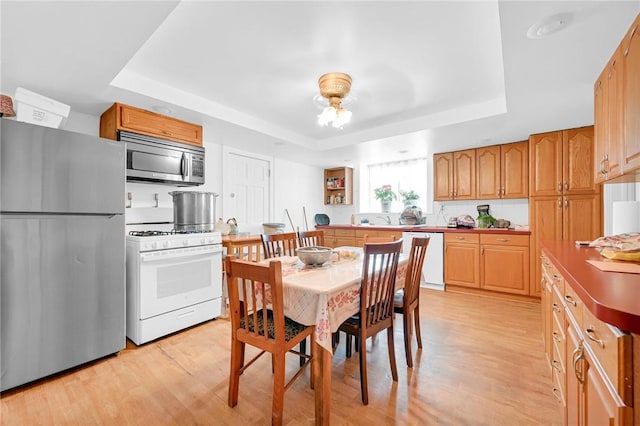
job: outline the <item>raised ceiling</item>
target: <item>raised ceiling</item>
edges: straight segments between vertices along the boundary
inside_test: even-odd
[[[204,140],[317,165],[388,161],[438,152],[525,139],[530,133],[593,124],[592,84],[640,8],[639,2],[549,1],[432,1],[386,2],[269,1],[49,2],[0,2],[2,31],[1,74],[2,93],[13,94],[16,87],[24,87],[71,105],[72,111],[98,116],[115,100],[144,108],[168,107],[172,116],[204,124]],[[348,107],[353,113],[353,121],[342,129],[318,126],[316,118],[323,107],[316,101],[318,77],[326,72],[346,72],[354,78]],[[548,16],[568,12],[572,22],[562,31],[540,40],[525,37],[530,26]]]

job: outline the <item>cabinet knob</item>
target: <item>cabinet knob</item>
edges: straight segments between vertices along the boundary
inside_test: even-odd
[[[627,56],[629,52],[631,44],[631,42],[637,30],[638,26],[635,26],[631,32],[629,39],[629,43],[627,47],[624,52],[624,56]]]
[[[565,299],[567,302],[575,307],[577,306],[577,302],[571,297],[573,296],[567,295],[566,294]]]
[[[559,184],[558,182],[557,189],[558,193],[562,193],[562,182],[560,182]]]
[[[597,339],[597,335],[593,326],[588,326],[585,330],[587,337],[592,341],[596,343],[602,348],[604,349],[605,345],[603,340],[598,338]]]
[[[562,208],[562,200],[560,199],[557,200],[558,208]]]
[[[566,182],[565,181],[564,186],[565,191],[568,191],[569,189],[569,184],[570,183]]]

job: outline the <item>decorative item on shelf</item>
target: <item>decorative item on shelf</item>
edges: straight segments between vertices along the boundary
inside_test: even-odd
[[[13,101],[11,97],[7,95],[0,94],[0,117],[15,117],[16,115],[13,106]]]
[[[228,223],[230,227],[229,231],[229,235],[237,235],[238,232],[237,221],[235,218],[231,218],[227,220],[227,225]]]
[[[400,190],[399,192],[402,198],[403,203],[405,207],[412,207],[416,205],[417,201],[420,197],[419,196],[414,190],[406,191]]]
[[[330,124],[335,128],[341,128],[346,124],[350,122],[352,113],[342,107],[343,99],[349,94],[351,86],[352,80],[348,74],[336,72],[334,73],[328,73],[321,76],[318,81],[321,97],[316,97],[316,101],[324,101],[326,106],[326,99],[329,105],[324,108],[322,113],[318,117],[318,124],[325,126]]]
[[[384,213],[390,213],[391,203],[395,200],[397,200],[397,196],[393,191],[391,185],[384,185],[380,187],[375,189],[374,188],[375,198],[381,201],[381,205],[382,211]]]

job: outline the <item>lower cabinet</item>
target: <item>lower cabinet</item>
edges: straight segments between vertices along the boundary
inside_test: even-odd
[[[445,262],[444,277],[446,285],[455,285],[474,288],[479,288],[480,284],[479,275],[479,235],[474,233],[445,233],[444,237],[445,245]]]
[[[523,295],[529,295],[529,235],[490,234],[480,234],[480,288],[488,290]]]
[[[584,304],[568,282],[560,275],[543,251],[541,258],[542,282],[543,295],[542,302],[545,348],[552,372],[552,391],[562,408],[564,416],[564,425],[594,426],[605,425],[633,425],[633,401],[632,336],[596,318]]]
[[[445,233],[445,284],[452,286],[458,286],[495,292],[528,296],[529,292],[530,261],[529,248],[529,235],[496,234],[490,233],[457,233]]]
[[[333,248],[344,246],[356,246],[356,238],[354,230],[344,229],[324,229],[325,237],[325,246]]]

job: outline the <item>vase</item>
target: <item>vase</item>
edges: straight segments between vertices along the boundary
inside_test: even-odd
[[[381,200],[381,205],[382,213],[389,213],[391,208],[391,201],[387,201]]]
[[[410,207],[414,207],[416,204],[417,200],[413,200],[414,199],[410,200],[405,200],[404,203],[404,207],[406,208]]]

